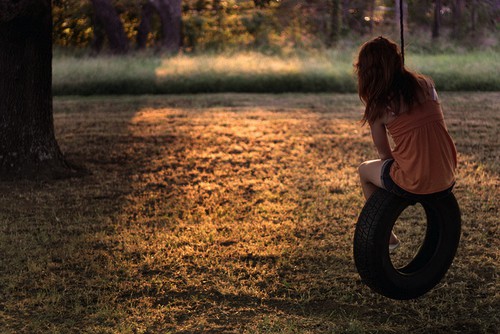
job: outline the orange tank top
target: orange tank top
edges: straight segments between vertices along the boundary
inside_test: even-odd
[[[440,104],[436,99],[429,99],[414,107],[408,112],[402,113],[392,120],[386,126],[395,144],[392,154],[395,160],[391,167],[390,174],[394,182],[406,191],[416,194],[429,194],[445,190],[452,186],[455,181],[455,171],[457,164],[457,154],[455,146],[447,130]]]

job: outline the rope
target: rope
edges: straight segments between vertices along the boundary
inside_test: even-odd
[[[400,30],[401,48],[401,52],[403,64],[404,66],[404,59],[405,61],[404,52],[404,22],[403,17],[404,11],[403,4],[403,0],[400,0],[400,7],[399,5],[400,13],[399,17],[400,19]]]

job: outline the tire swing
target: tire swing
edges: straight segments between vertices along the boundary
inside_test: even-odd
[[[378,189],[367,201],[361,212],[356,225],[354,239],[354,260],[359,274],[363,282],[374,291],[389,298],[400,300],[415,299],[429,291],[444,277],[454,258],[460,238],[461,226],[461,218],[459,206],[453,193],[424,195],[414,199],[408,199],[394,195],[383,189]],[[419,203],[425,211],[426,225],[426,231],[423,241],[413,257],[409,262],[401,267],[396,268],[391,261],[388,246],[391,232],[397,220],[407,208]],[[400,1],[401,48],[404,62],[403,10],[402,1]]]
[[[362,210],[357,222],[354,237],[354,258],[357,269],[363,282],[376,292],[393,299],[403,300],[417,298],[432,289],[445,275],[453,260],[459,243],[461,227],[461,220],[459,207],[453,192],[440,196],[431,195],[423,196],[417,201],[424,207],[427,224],[424,240],[412,260],[401,268],[395,268],[391,260],[388,247],[390,234],[397,220],[404,210],[418,202],[394,195],[383,189],[378,189],[368,200]]]

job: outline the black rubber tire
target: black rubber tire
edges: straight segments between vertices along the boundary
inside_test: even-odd
[[[358,219],[354,237],[354,258],[357,269],[363,282],[376,292],[390,298],[400,300],[415,299],[429,291],[444,277],[454,258],[460,240],[461,224],[461,217],[459,207],[453,192],[439,198],[431,197],[418,201],[424,208],[427,220],[426,234],[423,242],[413,259],[402,268],[396,269],[392,264],[389,253],[388,246],[391,231],[398,218],[407,207],[416,203],[390,193],[380,188],[367,201]]]

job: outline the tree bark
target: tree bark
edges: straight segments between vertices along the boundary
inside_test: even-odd
[[[441,11],[442,5],[441,0],[435,0],[434,17],[432,32],[432,38],[435,39],[439,37],[440,36],[441,18]]]
[[[119,17],[115,9],[109,0],[92,0],[95,18],[94,27],[94,31],[97,31],[96,36],[99,36],[98,29],[103,29],[103,30],[108,38],[109,46],[113,54],[125,54],[128,50],[129,46],[127,37]]]
[[[52,96],[52,21],[50,0],[31,0],[22,1],[0,0],[0,163],[0,179],[47,179],[71,176],[74,171],[64,158],[55,139],[53,121]]]

